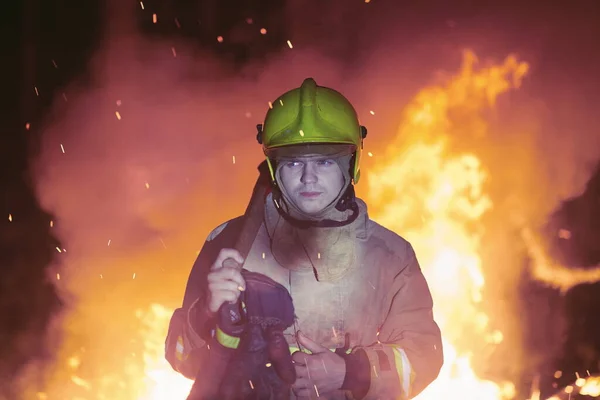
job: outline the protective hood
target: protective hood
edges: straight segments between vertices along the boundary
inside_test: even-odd
[[[352,158],[352,154],[345,154],[333,158],[342,172],[344,180],[344,185],[334,200],[319,213],[314,215],[305,214],[295,203],[292,198],[287,192],[285,186],[280,183],[281,179],[280,172],[283,163],[278,163],[275,174],[278,190],[281,196],[275,195],[274,199],[276,207],[279,207],[281,212],[285,213],[293,219],[300,221],[328,221],[344,222],[354,215],[341,211],[336,207],[342,198],[349,193],[346,192],[351,183],[350,170],[350,163]]]
[[[357,237],[364,236],[368,217],[365,203],[359,199],[355,199],[358,210],[357,216],[352,223],[334,227],[314,227],[300,228],[292,224],[282,216],[275,206],[272,200],[272,194],[269,194],[265,206],[265,222],[270,242],[271,252],[278,264],[289,270],[298,271],[312,271],[318,281],[325,282],[337,281],[356,268],[359,262],[357,258]],[[328,216],[342,220],[348,219],[353,212],[349,210],[341,212],[334,208],[328,211]]]

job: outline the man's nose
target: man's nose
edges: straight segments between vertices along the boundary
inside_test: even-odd
[[[305,184],[311,183],[315,183],[317,180],[317,176],[315,172],[315,168],[314,163],[308,162],[304,164],[301,178],[301,182]]]

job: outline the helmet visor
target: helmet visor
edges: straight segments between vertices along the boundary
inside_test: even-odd
[[[322,156],[335,158],[341,156],[351,154],[356,151],[356,146],[352,144],[326,143],[310,143],[308,144],[291,145],[272,148],[265,151],[266,156],[273,159],[285,159],[297,157],[318,156]]]

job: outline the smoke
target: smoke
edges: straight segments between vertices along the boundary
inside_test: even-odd
[[[255,124],[261,123],[270,101],[311,75],[319,84],[337,88],[352,100],[369,131],[365,150],[375,154],[363,164],[363,179],[369,180],[369,167],[395,138],[403,107],[419,88],[434,82],[438,70],[457,71],[464,46],[502,59],[509,49],[523,44],[495,31],[483,35],[441,19],[434,29],[391,23],[397,16],[382,7],[374,10],[367,23],[361,18],[371,4],[349,7],[341,15],[336,7],[319,10],[318,17],[329,24],[317,24],[315,14],[292,1],[286,10],[292,49],[283,40],[281,50],[266,61],[250,62],[241,71],[182,40],[148,40],[134,30],[134,11],[122,6],[109,9],[112,16],[104,43],[90,62],[91,79],[75,81],[55,103],[44,132],[42,150],[36,164],[37,190],[43,206],[56,215],[55,227],[67,252],[60,253],[65,265],[56,284],[73,298],[64,357],[85,346],[90,364],[99,363],[95,373],[106,371],[128,344],[117,342],[137,328],[130,323],[134,310],[152,301],[178,307],[190,267],[208,232],[218,224],[243,212],[262,155],[255,138]],[[541,98],[531,83],[544,65],[535,65],[519,91],[502,99],[491,119],[495,126],[494,135],[483,138],[460,136],[458,147],[479,152],[491,177],[490,187],[497,208],[510,214],[506,227],[495,226],[504,241],[497,248],[512,252],[506,260],[518,260],[519,238],[507,238],[514,230],[531,224],[535,229],[562,200],[579,193],[590,174],[589,164],[599,156],[600,140],[591,134],[592,126],[565,129],[576,118],[584,119],[585,99],[572,92],[570,99]],[[573,113],[556,116],[555,107],[568,107]],[[359,194],[368,199],[364,184],[358,187]],[[534,56],[534,48],[523,53]]]

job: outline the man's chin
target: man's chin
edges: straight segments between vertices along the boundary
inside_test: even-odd
[[[315,216],[321,213],[324,209],[325,208],[315,204],[314,205],[306,204],[302,205],[304,206],[299,207],[304,213],[310,216]]]

